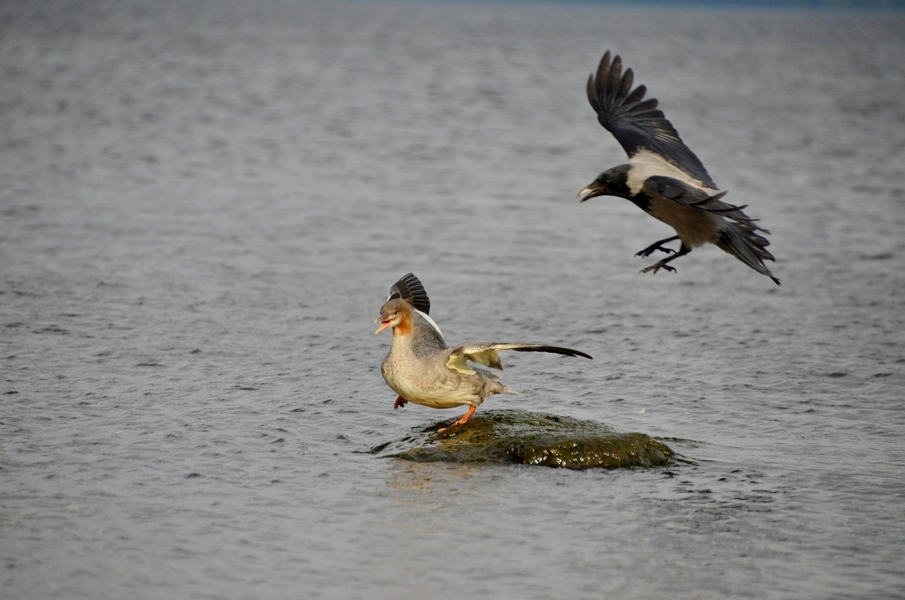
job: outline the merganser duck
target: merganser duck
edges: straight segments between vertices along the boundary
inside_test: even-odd
[[[542,344],[469,342],[449,349],[440,330],[429,315],[430,301],[422,284],[412,273],[408,273],[392,286],[390,294],[380,311],[379,326],[375,334],[392,327],[393,337],[390,351],[382,364],[382,373],[386,382],[398,395],[393,409],[404,406],[408,402],[436,408],[450,408],[468,404],[468,411],[451,426],[460,426],[466,424],[486,397],[500,393],[519,393],[502,384],[495,375],[483,369],[470,366],[467,361],[502,370],[499,352],[509,350],[524,352],[543,352],[591,358],[588,354],[575,350]]]

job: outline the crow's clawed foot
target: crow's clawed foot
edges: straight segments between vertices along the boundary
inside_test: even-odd
[[[670,248],[663,246],[664,243],[675,241],[680,239],[679,236],[673,236],[671,237],[662,239],[655,242],[646,248],[637,253],[635,256],[646,257],[658,250],[667,254],[674,254],[676,251]]]
[[[667,247],[662,246],[660,242],[657,242],[646,248],[638,252],[635,256],[642,257],[648,257],[654,252],[658,250],[667,254],[670,254],[676,251],[672,249]]]
[[[394,409],[397,409],[406,405],[408,401],[403,398],[404,397],[398,396],[394,404]]]
[[[655,274],[662,268],[667,271],[675,273],[677,272],[675,268],[667,264],[663,261],[661,261],[645,268],[640,271],[640,273],[644,273],[651,272]]]

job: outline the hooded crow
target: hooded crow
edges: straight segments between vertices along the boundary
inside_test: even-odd
[[[614,135],[629,157],[629,162],[606,170],[578,194],[581,202],[597,196],[608,195],[628,199],[647,213],[675,229],[677,235],[653,243],[635,255],[646,257],[658,250],[672,255],[640,271],[657,273],[661,268],[675,273],[675,268],[668,263],[706,243],[711,243],[737,258],[753,269],[771,278],[778,285],[782,284],[764,264],[764,260],[776,260],[766,248],[770,242],[756,232],[769,233],[743,212],[744,206],[734,206],[720,200],[728,192],[719,190],[698,158],[683,142],[672,125],[658,108],[656,99],[643,100],[647,88],[642,84],[632,90],[633,73],[630,68],[623,71],[621,58],[606,51],[596,73],[588,77],[587,92],[589,102],[597,113],[599,122]],[[678,252],[661,244],[675,240],[682,242]]]

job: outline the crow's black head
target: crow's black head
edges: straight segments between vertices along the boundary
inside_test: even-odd
[[[600,174],[597,179],[578,193],[579,200],[583,202],[591,198],[604,195],[610,195],[625,198],[631,198],[632,194],[627,184],[628,174],[630,166],[626,164],[612,168]]]

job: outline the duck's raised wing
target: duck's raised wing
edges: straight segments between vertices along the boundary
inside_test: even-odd
[[[617,55],[611,60],[611,52],[607,50],[600,63],[596,74],[590,74],[587,85],[587,94],[590,103],[597,113],[599,122],[612,133],[631,159],[641,151],[649,151],[658,155],[668,162],[709,187],[717,189],[700,160],[684,143],[676,130],[657,107],[658,101],[653,98],[645,100],[646,86],[642,85],[632,89],[633,71],[627,68],[623,74],[621,57]]]
[[[580,356],[591,360],[591,356],[583,352],[571,349],[540,344],[506,343],[468,342],[457,346],[451,349],[446,365],[450,369],[468,375],[476,373],[467,363],[467,361],[502,370],[503,366],[499,358],[499,352],[509,350],[524,352],[538,352],[555,353],[570,356]]]
[[[392,286],[387,301],[397,298],[401,298],[413,307],[428,316],[430,309],[430,301],[422,284],[413,273],[409,273],[404,276]]]

